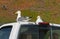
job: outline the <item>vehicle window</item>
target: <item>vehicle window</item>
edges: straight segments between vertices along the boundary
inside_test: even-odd
[[[51,26],[53,27],[50,28],[49,35],[47,32],[48,36],[47,35],[48,38],[46,39],[60,39],[60,27]]]
[[[47,38],[51,39],[49,37],[50,31],[50,27],[42,26],[40,27],[39,28],[39,39],[49,39]]]
[[[60,27],[52,27],[52,39],[60,39]]]
[[[0,39],[9,39],[9,37],[12,27],[10,26],[6,27],[4,27],[0,29]]]
[[[50,33],[50,29],[47,27],[40,27],[37,25],[21,25],[21,27],[19,31],[18,39],[49,39],[47,37]]]
[[[21,30],[20,28],[18,39],[39,39],[39,35],[38,26],[30,25],[21,25]]]

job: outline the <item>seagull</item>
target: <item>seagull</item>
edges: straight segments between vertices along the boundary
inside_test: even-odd
[[[17,14],[17,18],[16,20],[18,23],[18,19],[21,18],[21,11],[18,10],[15,14]]]
[[[30,20],[29,17],[22,17],[21,15],[21,11],[18,10],[15,14],[17,14],[17,19],[16,20],[17,22],[24,21],[29,21]]]
[[[43,21],[40,16],[37,16],[36,24],[40,23],[38,22],[43,22]]]

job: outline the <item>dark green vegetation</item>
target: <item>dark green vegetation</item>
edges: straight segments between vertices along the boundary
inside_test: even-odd
[[[17,14],[16,16],[15,13],[17,10],[21,10],[22,12],[22,16],[32,16],[32,20],[30,21],[35,21],[36,20],[36,16],[39,15],[40,15],[43,20],[47,22],[56,23],[60,23],[60,0],[0,0],[0,23],[6,23],[11,22],[15,22]]]

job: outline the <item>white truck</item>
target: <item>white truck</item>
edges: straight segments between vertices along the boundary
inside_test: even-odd
[[[0,26],[0,39],[60,39],[60,25],[59,24],[55,24],[44,22],[39,18],[36,20],[36,22],[22,21],[12,23],[4,24]]]

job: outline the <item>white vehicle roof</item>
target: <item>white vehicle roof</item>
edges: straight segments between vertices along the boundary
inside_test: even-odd
[[[36,24],[33,22],[15,22],[13,23],[9,23],[1,25],[0,28],[6,26],[7,26],[10,25],[8,26],[14,25],[18,24],[16,25],[21,24]]]

